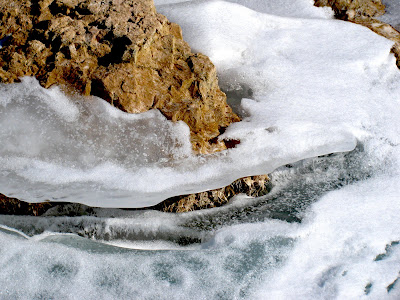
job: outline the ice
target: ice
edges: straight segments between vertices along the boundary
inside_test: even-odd
[[[0,232],[0,266],[0,283],[1,281],[0,297],[30,299],[34,298],[101,299],[129,298],[136,297],[143,299],[186,299],[195,293],[195,299],[237,298],[245,296],[257,281],[258,273],[264,269],[272,270],[278,266],[292,245],[292,239],[275,237],[276,232],[265,232],[264,226],[257,224],[253,226],[237,227],[231,228],[244,236],[237,241],[232,233],[221,233],[222,242],[218,239],[211,245],[206,245],[207,249],[199,249],[172,251],[146,251],[117,248],[105,245],[71,235],[48,235],[36,240],[23,240]],[[278,221],[273,221],[263,225],[274,225],[287,230],[288,225]],[[252,248],[246,253],[241,252],[247,244]],[[254,259],[257,264],[248,264],[248,259]],[[259,235],[251,236],[256,231]],[[258,242],[261,237],[265,242]],[[224,266],[229,268],[224,272]],[[203,253],[210,254],[205,257]]]
[[[350,151],[361,141],[371,135],[377,123],[388,124],[388,120],[396,118],[399,112],[397,94],[400,88],[394,83],[400,78],[390,53],[391,42],[358,25],[327,19],[306,19],[281,17],[252,10],[236,3],[217,1],[194,1],[170,6],[172,19],[181,24],[187,41],[195,48],[210,56],[219,70],[222,88],[232,92],[245,87],[249,90],[248,97],[240,101],[244,119],[228,128],[222,138],[241,140],[237,148],[207,157],[196,157],[191,154],[188,129],[184,123],[170,123],[156,110],[137,115],[131,115],[121,112],[96,97],[84,102],[63,94],[56,88],[46,91],[33,79],[26,78],[19,84],[1,86],[1,137],[4,142],[0,159],[1,165],[0,190],[7,195],[31,201],[69,201],[104,207],[136,207],[153,205],[169,197],[222,187],[241,177],[272,172],[277,167],[306,158],[336,152]],[[380,111],[383,104],[390,113],[384,116],[370,113]],[[387,134],[391,134],[399,124],[393,122]]]
[[[0,298],[13,299],[67,298],[72,299],[400,299],[400,293],[400,195],[400,99],[400,74],[390,50],[392,43],[361,26],[331,19],[324,10],[312,7],[311,1],[262,1],[156,1],[160,11],[182,26],[185,38],[195,49],[209,55],[217,66],[221,83],[243,117],[243,121],[229,126],[223,138],[241,139],[237,148],[209,156],[192,156],[186,124],[168,122],[157,110],[138,115],[124,114],[96,97],[82,101],[57,89],[43,90],[33,78],[25,78],[20,84],[0,86],[0,192],[32,201],[46,200],[73,201],[108,207],[130,207],[154,204],[166,197],[222,186],[241,176],[270,173],[273,188],[268,195],[254,199],[239,195],[226,207],[177,215],[150,211],[113,210],[96,208],[88,211],[89,216],[71,217],[62,216],[44,217],[0,216]]]
[[[383,176],[372,180],[347,187],[341,190],[330,193],[318,201],[312,208],[304,222],[304,227],[296,233],[299,240],[284,268],[258,292],[257,298],[286,299],[310,299],[314,298],[333,299],[397,299],[400,295],[400,290],[398,286],[388,293],[388,288],[400,275],[400,259],[399,234],[400,222],[398,216],[400,205],[398,193],[399,188],[398,177],[394,178]]]
[[[396,280],[399,270],[400,250],[396,243],[400,238],[398,230],[398,169],[388,161],[378,161],[374,156],[400,157],[399,148],[380,140],[379,148],[387,148],[386,154],[374,151],[376,146],[363,148],[359,146],[356,151],[306,160],[278,170],[272,174],[275,187],[264,199],[239,198],[230,205],[216,209],[178,215],[149,211],[136,212],[96,210],[97,217],[34,217],[0,216],[0,223],[21,231],[13,230],[11,236],[0,233],[0,281],[3,288],[0,295],[4,297],[39,298],[62,297],[70,299],[91,298],[133,298],[186,299],[196,290],[196,299],[269,299],[350,299],[354,298],[379,299],[395,299],[400,294],[395,283],[389,294],[386,289]],[[289,208],[303,210],[304,204],[306,211],[301,223],[290,223],[270,218],[276,213],[275,218]],[[306,203],[318,200],[310,209]],[[337,191],[346,182],[351,185]]]

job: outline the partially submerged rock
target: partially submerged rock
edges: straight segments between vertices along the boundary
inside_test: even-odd
[[[140,113],[156,107],[169,119],[174,121],[181,120],[187,123],[190,129],[193,148],[197,153],[209,153],[226,149],[225,143],[217,138],[228,125],[240,119],[226,103],[226,96],[219,88],[215,67],[205,55],[192,53],[190,47],[182,38],[181,28],[176,24],[169,22],[166,17],[156,12],[153,0],[115,0],[111,1],[95,0],[10,0],[0,2],[0,38],[12,34],[12,39],[8,45],[0,50],[0,81],[6,83],[17,81],[23,76],[35,76],[43,86],[47,88],[55,84],[70,88],[84,95],[94,95],[103,98],[122,110],[132,113]]]
[[[249,196],[255,197],[264,195],[268,193],[271,187],[269,178],[265,175],[248,177],[236,180],[229,186],[219,189],[188,195],[179,196],[168,199],[155,206],[141,209],[152,209],[161,211],[178,213],[210,208],[218,207],[228,203],[231,198],[240,193],[243,193]],[[0,214],[15,215],[46,216],[71,216],[96,215],[96,209],[85,205],[73,203],[48,202],[36,203],[28,203],[14,198],[10,198],[0,193]],[[109,209],[101,208],[104,213]],[[141,210],[136,208],[130,210]]]
[[[242,193],[252,197],[258,197],[267,194],[270,189],[270,178],[266,175],[262,175],[258,176],[254,176],[238,179],[228,186],[223,188],[194,194],[186,195],[170,198],[155,206],[155,209],[167,212],[185,212],[209,208],[218,207],[228,203],[231,198],[240,193]]]
[[[25,215],[38,216],[42,215],[53,206],[49,203],[45,202],[46,203],[29,203],[13,198],[8,197],[0,193],[0,214],[13,215]]]

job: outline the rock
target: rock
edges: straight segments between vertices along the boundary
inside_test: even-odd
[[[226,143],[216,138],[228,125],[240,120],[226,103],[226,96],[219,88],[215,67],[205,55],[192,53],[189,46],[182,38],[181,28],[176,24],[169,22],[165,16],[157,13],[152,0],[11,0],[0,3],[0,38],[12,34],[12,40],[0,50],[0,81],[6,83],[18,81],[21,76],[35,76],[43,86],[47,88],[55,84],[60,85],[86,95],[98,96],[127,112],[138,113],[157,108],[169,119],[174,121],[181,120],[187,123],[190,128],[193,148],[197,153],[209,153],[226,149]]]
[[[248,177],[236,180],[229,186],[219,189],[188,195],[173,197],[162,202],[152,207],[129,209],[124,210],[136,210],[151,209],[168,212],[180,213],[209,208],[218,207],[228,203],[231,198],[240,193],[243,193],[249,196],[256,197],[267,194],[271,188],[271,184],[269,178],[265,175]],[[48,216],[79,216],[88,215],[95,216],[100,210],[103,214],[109,212],[113,213],[115,209],[99,208],[90,207],[82,204],[62,202],[52,202],[30,203],[13,198],[10,198],[0,193],[0,214],[13,215]]]
[[[363,17],[377,17],[383,15],[385,12],[385,6],[383,5],[381,0],[315,0],[315,6],[321,7],[324,6],[328,6],[332,8],[337,18],[347,20],[347,19],[352,20],[356,18]]]
[[[245,194],[251,197],[258,197],[267,194],[271,188],[270,178],[266,175],[261,175],[259,176],[254,176],[238,179],[228,186],[223,188],[199,193],[175,197],[168,199],[153,207],[155,209],[167,212],[174,212],[178,213],[210,208],[218,207],[228,203],[231,198],[240,193]]]
[[[240,121],[238,117],[226,103],[226,95],[219,89],[216,69],[207,56],[192,53],[190,47],[182,38],[181,28],[176,24],[169,22],[166,17],[156,12],[153,0],[9,0],[0,2],[0,39],[2,47],[0,51],[0,82],[13,83],[23,76],[35,76],[45,88],[58,84],[66,90],[83,94],[99,96],[125,112],[138,113],[157,108],[169,119],[175,121],[182,120],[190,127],[192,147],[196,153],[210,153],[233,147],[241,141],[219,141],[218,137],[230,123]],[[180,212],[223,205],[236,194],[243,192],[253,196],[267,191],[268,176],[256,176],[239,180],[227,187],[213,191],[176,197],[165,201],[153,208],[166,211]],[[29,215],[64,214],[70,215],[91,213],[91,208],[79,204],[59,203],[47,203],[31,204],[0,194],[0,214],[25,214]]]
[[[42,203],[29,203],[19,200],[15,198],[10,198],[0,193],[0,214],[11,215],[24,215],[39,216],[44,214],[48,209],[52,207],[52,205],[46,202]]]

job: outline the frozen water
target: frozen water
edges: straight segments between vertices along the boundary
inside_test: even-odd
[[[366,296],[366,286],[371,285],[367,295],[372,299],[395,299],[400,296],[398,286],[388,294],[388,287],[399,277],[400,265],[399,229],[400,225],[398,215],[399,210],[398,191],[399,185],[396,179],[384,176],[351,186],[328,194],[317,202],[304,222],[303,228],[298,232],[299,240],[286,265],[278,276],[261,290],[260,296],[275,299],[281,298],[288,299],[309,299],[318,294],[320,298],[353,299]],[[289,287],[288,282],[293,283]]]
[[[187,126],[182,123],[171,123],[156,111],[138,115],[126,115],[95,97],[83,102],[73,96],[66,96],[56,88],[44,91],[32,78],[24,78],[22,84],[0,86],[0,192],[31,200],[49,199],[85,203],[103,207],[151,205],[169,196],[222,186],[239,177],[271,172],[273,189],[270,194],[256,199],[239,196],[227,206],[212,210],[175,215],[151,211],[133,211],[93,209],[90,217],[34,217],[0,216],[0,280],[0,299],[38,299],[42,298],[97,299],[400,299],[400,225],[399,221],[400,157],[400,73],[390,52],[391,42],[358,25],[334,20],[325,11],[312,7],[312,1],[265,1],[244,1],[156,1],[160,11],[182,26],[185,38],[195,49],[209,55],[216,64],[223,88],[235,97],[244,119],[228,128],[223,137],[242,140],[237,148],[207,157],[196,157],[191,154]]]
[[[251,91],[252,99],[242,99],[241,108],[247,117],[227,129],[223,138],[241,140],[241,144],[234,149],[208,157],[195,157],[190,154],[187,126],[182,123],[173,124],[167,121],[155,110],[138,116],[125,114],[98,99],[93,99],[84,105],[56,90],[45,91],[32,79],[24,79],[22,83],[9,86],[1,86],[1,121],[0,133],[6,146],[2,148],[0,190],[9,195],[32,201],[50,200],[79,202],[94,206],[113,207],[136,207],[153,205],[168,197],[221,187],[240,177],[268,173],[280,166],[306,158],[336,152],[351,151],[359,140],[363,140],[375,130],[376,124],[397,117],[399,109],[397,95],[399,88],[395,83],[399,76],[393,57],[388,54],[392,43],[360,26],[334,20],[286,18],[254,11],[238,4],[220,1],[187,2],[173,7],[171,13],[182,26],[189,43],[211,57],[219,69],[222,86],[229,91],[245,86]],[[390,113],[384,116],[370,111],[379,112],[383,104]],[[392,122],[390,133],[399,125]]]
[[[385,167],[379,171],[380,175],[368,180],[379,167],[375,165],[369,149],[359,149],[355,152],[312,159],[279,169],[272,175],[276,185],[272,193],[258,200],[238,199],[229,206],[214,210],[177,215],[164,214],[152,211],[132,212],[111,212],[111,218],[103,215],[106,211],[97,210],[98,217],[76,217],[30,218],[11,216],[0,216],[1,223],[26,233],[13,237],[0,232],[0,279],[3,288],[0,295],[6,297],[39,298],[60,297],[72,299],[118,298],[203,299],[270,299],[352,299],[357,298],[382,299],[396,299],[400,294],[395,283],[388,294],[387,290],[398,277],[400,255],[398,225],[397,177],[388,178]],[[278,216],[284,206],[300,209],[303,220],[301,224],[270,219]],[[304,202],[312,196],[320,198],[311,208]],[[353,184],[320,197],[325,193],[349,183]],[[272,202],[282,202],[276,208]],[[139,251],[134,249],[148,249],[153,251]],[[69,232],[73,234],[59,234],[59,232]],[[195,290],[197,295],[189,297]],[[12,279],[19,278],[18,284]]]

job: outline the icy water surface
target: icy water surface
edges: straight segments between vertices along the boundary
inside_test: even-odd
[[[366,182],[370,189],[383,184],[379,178],[371,179],[379,168],[384,174],[386,160],[377,165],[363,145],[359,145],[354,151],[310,159],[282,167],[272,174],[273,189],[269,195],[255,199],[240,196],[226,207],[204,211],[176,215],[150,211],[129,211],[98,209],[93,212],[95,216],[71,217],[30,217],[0,216],[0,223],[7,226],[0,230],[1,247],[0,274],[3,289],[0,295],[6,298],[76,298],[103,299],[132,297],[170,299],[208,299],[266,299],[273,298],[296,299],[300,293],[304,298],[346,298],[351,291],[357,297],[395,298],[400,294],[395,282],[398,275],[400,254],[395,237],[398,233],[397,213],[399,206],[387,199],[381,203],[375,202],[377,193],[369,199],[363,195],[361,203],[356,199],[365,192]],[[371,242],[365,239],[363,231],[367,231]],[[393,212],[384,212],[388,205],[392,207]],[[361,227],[352,232],[355,222]],[[308,275],[301,278],[298,274]]]

